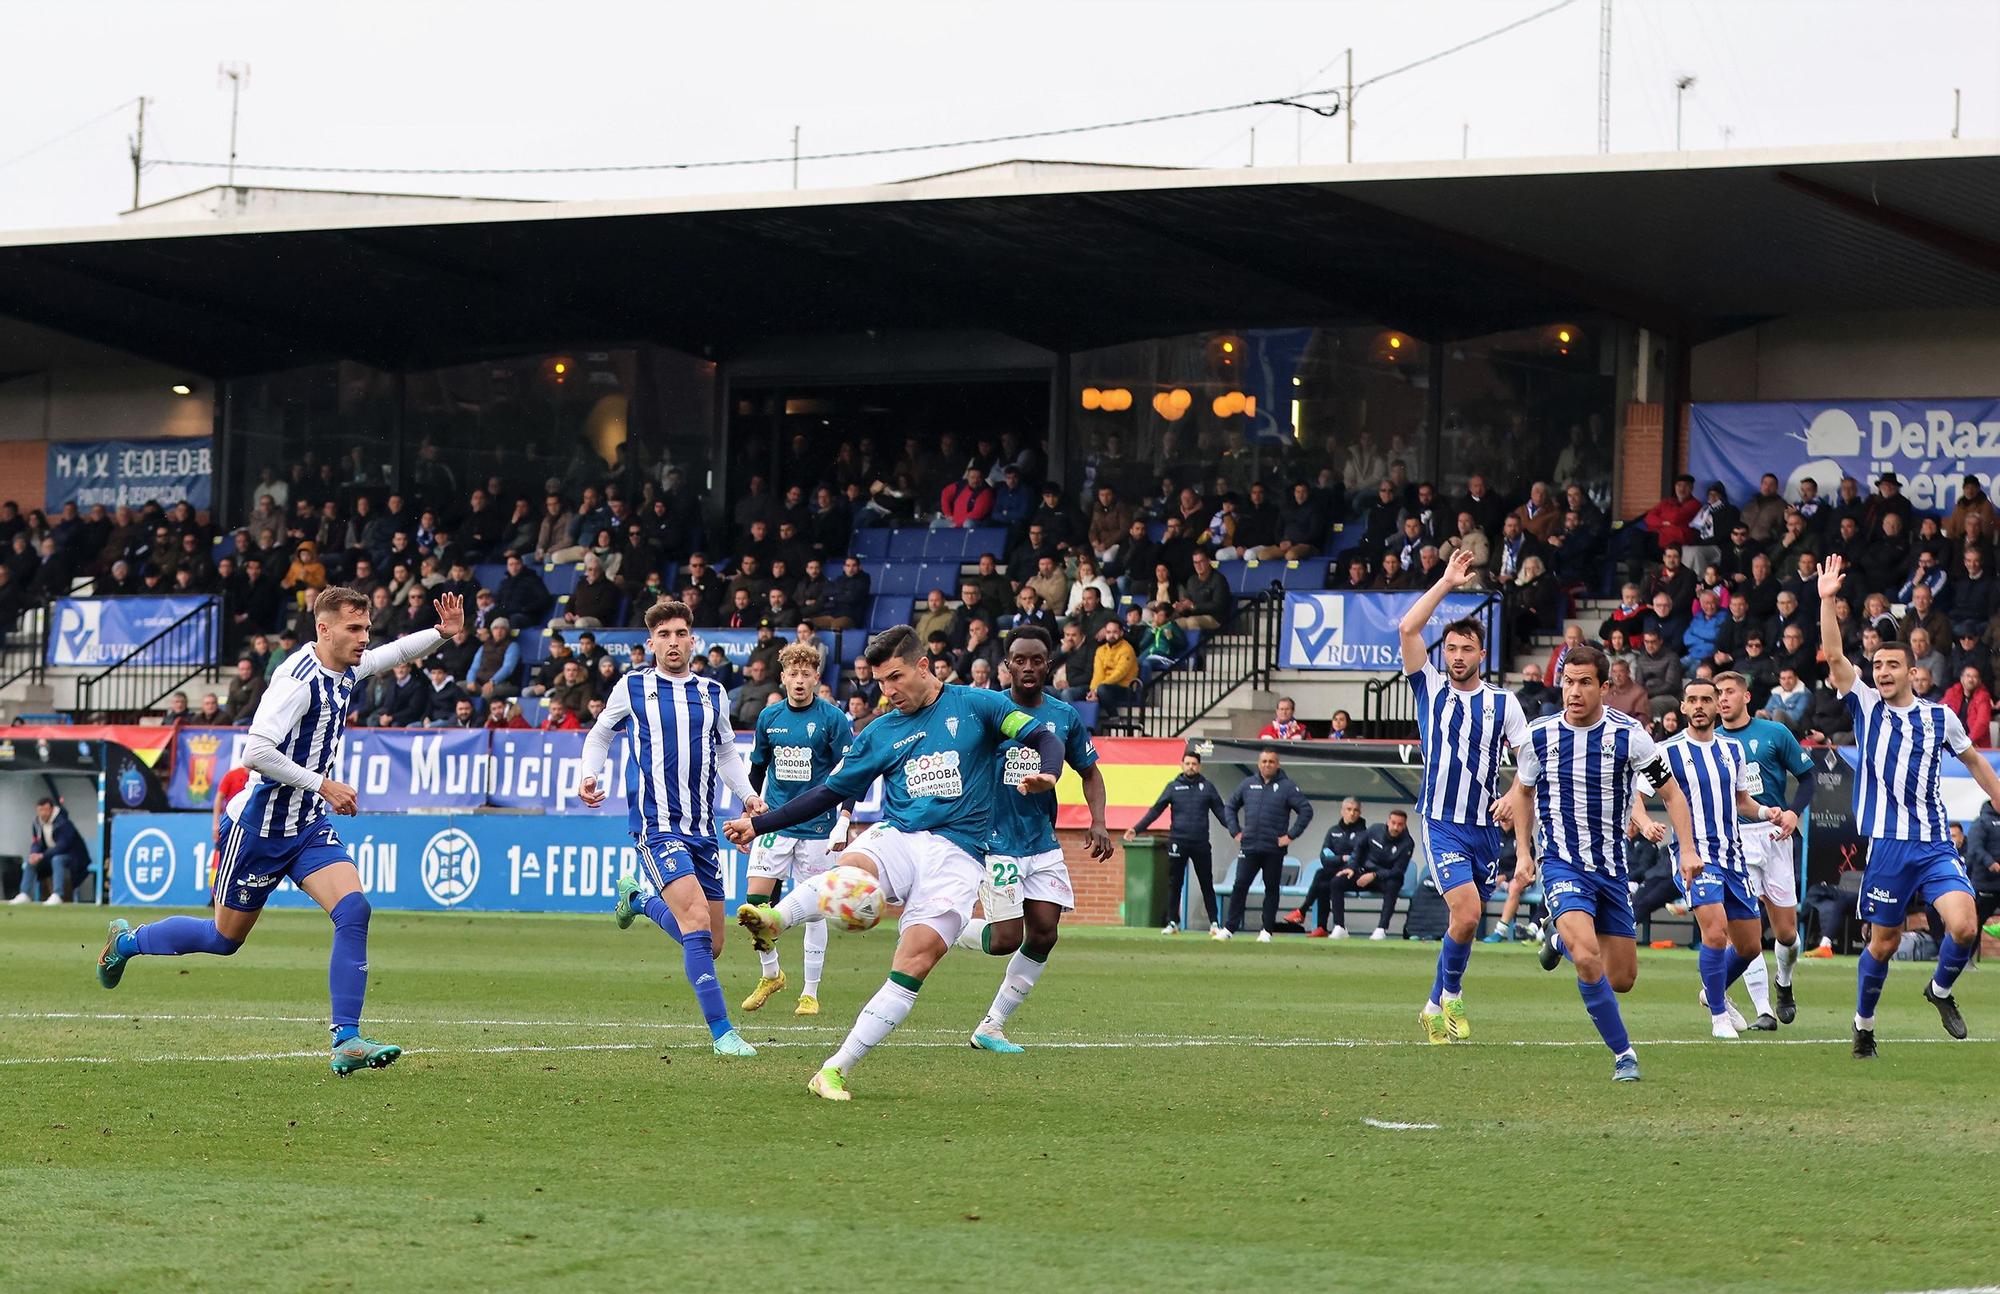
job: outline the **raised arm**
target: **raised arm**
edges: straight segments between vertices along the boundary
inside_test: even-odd
[[[1472,553],[1461,547],[1448,561],[1444,572],[1405,613],[1399,624],[1399,639],[1402,664],[1405,675],[1414,674],[1421,670],[1428,658],[1422,632],[1446,595],[1465,585],[1472,577]]]
[[[1844,558],[1837,554],[1828,557],[1819,577],[1817,586],[1820,599],[1820,625],[1823,655],[1828,669],[1828,677],[1836,692],[1844,696],[1852,688],[1857,676],[1856,666],[1845,656],[1835,603],[1838,599],[1843,579]]]
[[[417,661],[434,651],[462,628],[464,615],[462,597],[455,593],[447,593],[434,600],[433,606],[439,618],[437,626],[406,635],[380,647],[366,651],[356,669],[356,680],[365,679],[402,663]],[[518,652],[518,647],[510,643],[510,649]]]

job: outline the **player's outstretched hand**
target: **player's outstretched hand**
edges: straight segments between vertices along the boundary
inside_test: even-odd
[[[1054,775],[1039,772],[1023,778],[1018,788],[1021,795],[1031,795],[1055,790],[1058,778]]]
[[[1097,861],[1108,861],[1115,854],[1115,847],[1107,831],[1100,827],[1092,826],[1088,833],[1088,845],[1090,856]]]
[[[356,790],[351,786],[329,779],[324,780],[320,789],[320,794],[334,813],[344,816],[353,816],[358,811],[358,799]]]
[[[600,806],[607,797],[607,791],[599,786],[596,776],[590,776],[583,779],[578,791],[579,799],[587,806],[593,808]]]
[[[745,816],[755,817],[768,812],[768,805],[761,796],[753,794],[743,802]]]
[[[1785,840],[1792,836],[1797,831],[1799,824],[1798,815],[1794,811],[1787,809],[1782,811],[1773,821],[1777,824],[1778,829],[1775,835],[1776,840]]]
[[[742,849],[749,849],[755,838],[755,833],[752,828],[750,816],[740,816],[725,823],[722,832],[731,843]]]
[[[1844,581],[1844,560],[1838,553],[1827,557],[1818,578],[1817,589],[1821,600],[1837,597]]]
[[[434,600],[433,606],[438,616],[438,630],[443,637],[452,638],[464,627],[464,612],[462,596],[454,592],[448,592]]]
[[[1473,578],[1472,571],[1474,556],[1469,548],[1461,547],[1453,555],[1447,563],[1445,571],[1439,580],[1449,590],[1454,590],[1463,586]]]

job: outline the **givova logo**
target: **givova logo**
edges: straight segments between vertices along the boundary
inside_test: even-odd
[[[456,828],[449,828],[433,835],[422,852],[420,874],[424,889],[431,899],[443,907],[455,906],[470,897],[476,889],[480,873],[480,858],[476,844],[466,832]]]

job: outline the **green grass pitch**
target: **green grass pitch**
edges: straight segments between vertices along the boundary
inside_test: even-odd
[[[932,977],[906,1027],[855,1073],[846,1107],[812,1100],[804,1084],[886,972],[892,934],[834,935],[818,1021],[793,1018],[794,987],[739,1026],[763,1054],[737,1063],[711,1057],[673,945],[644,922],[623,933],[605,918],[376,914],[367,1031],[410,1049],[394,1068],[334,1080],[324,1061],[326,922],[317,914],[271,912],[237,958],[136,959],[116,993],[94,983],[102,909],[0,909],[0,1164],[6,1211],[0,1290],[615,1289],[1333,1289],[1886,1291],[1991,1284],[2000,1268],[2000,990],[1977,968],[1960,985],[1974,1040],[1949,1044],[1919,992],[1927,967],[1897,964],[1881,1012],[1882,1059],[1863,1066],[1846,1054],[1854,962],[1803,962],[1798,1022],[1773,1039],[1710,1043],[1690,955],[1647,952],[1625,1008],[1646,1080],[1615,1086],[1566,968],[1544,975],[1527,948],[1477,948],[1467,982],[1473,1043],[1425,1047],[1416,1020],[1436,945],[1235,940],[1072,930],[1010,1031],[1029,1053],[995,1057],[965,1047],[1005,962],[955,951]],[[755,960],[738,930],[722,958],[732,1004],[755,983]]]

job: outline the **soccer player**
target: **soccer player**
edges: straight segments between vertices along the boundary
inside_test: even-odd
[[[1587,645],[1569,650],[1561,674],[1563,711],[1529,724],[1526,743],[1517,754],[1518,773],[1511,816],[1517,843],[1517,870],[1532,880],[1539,867],[1550,915],[1544,926],[1540,964],[1551,971],[1564,956],[1574,964],[1580,996],[1606,1045],[1613,1052],[1615,1081],[1638,1081],[1639,1068],[1614,995],[1631,989],[1637,976],[1636,925],[1627,889],[1625,843],[1635,780],[1662,799],[1680,845],[1680,868],[1690,884],[1704,867],[1685,800],[1647,731],[1635,720],[1603,705],[1609,663],[1603,651]]]
[[[849,845],[839,864],[867,872],[879,882],[885,901],[903,908],[890,976],[861,1012],[844,1042],[809,1081],[809,1091],[827,1100],[850,1100],[846,1081],[853,1068],[906,1018],[925,979],[965,927],[985,873],[982,859],[992,833],[992,797],[1002,792],[1000,748],[1007,739],[1027,737],[1039,757],[1036,771],[1023,776],[1016,790],[1025,797],[1053,790],[1065,755],[1060,737],[1001,693],[943,684],[925,667],[924,644],[909,626],[897,626],[871,638],[864,652],[893,710],[864,727],[828,779],[776,810],[737,817],[723,827],[729,839],[744,847],[756,836],[808,820],[843,799],[857,798],[878,775],[883,780],[884,818]],[[737,917],[760,947],[799,922],[824,921],[820,903],[826,876],[790,891],[775,907],[742,904]]]
[[[1797,1015],[1793,989],[1794,968],[1801,954],[1798,920],[1798,878],[1792,838],[1780,837],[1773,822],[1755,821],[1740,824],[1751,893],[1760,899],[1772,930],[1776,988],[1775,1016],[1760,950],[1742,978],[1758,1014],[1750,1029],[1773,1032],[1779,1023],[1791,1024]],[[1755,782],[1752,793],[1760,805],[1790,810],[1802,819],[1813,795],[1812,762],[1794,734],[1779,722],[1751,717],[1752,688],[1747,677],[1734,671],[1716,675],[1718,717],[1722,734],[1738,742],[1748,755]],[[1788,801],[1784,792],[1786,776],[1796,778],[1796,792]]]
[[[1461,989],[1477,927],[1495,885],[1505,842],[1494,815],[1503,747],[1519,751],[1526,738],[1527,723],[1515,694],[1483,681],[1484,629],[1475,619],[1460,619],[1446,626],[1442,634],[1445,671],[1431,664],[1422,633],[1445,596],[1472,581],[1473,553],[1461,549],[1447,564],[1444,573],[1405,613],[1398,627],[1404,674],[1414,694],[1423,753],[1423,779],[1417,806],[1425,821],[1425,842],[1435,882],[1448,907],[1449,917],[1430,994],[1419,1014],[1426,1038],[1434,1045],[1471,1037]]]
[[[1822,649],[1830,682],[1852,716],[1859,757],[1856,797],[1857,832],[1870,841],[1857,913],[1869,927],[1869,942],[1859,959],[1852,1053],[1859,1060],[1877,1055],[1873,1018],[1913,895],[1933,905],[1946,928],[1933,976],[1924,986],[1923,997],[1935,1007],[1949,1036],[1962,1040],[1968,1031],[1951,991],[1977,944],[1976,896],[1950,838],[1938,777],[1946,749],[1960,758],[1991,802],[2000,808],[2000,778],[1973,745],[1956,715],[1946,707],[1914,697],[1910,681],[1912,655],[1906,642],[1882,643],[1870,663],[1874,685],[1861,681],[1856,665],[1845,656],[1836,612],[1845,561],[1829,555],[1819,577]]]
[[[851,722],[841,709],[817,694],[824,662],[818,647],[793,642],[779,653],[781,700],[765,708],[757,719],[750,763],[750,783],[773,808],[824,780],[844,755],[853,737]],[[847,804],[802,823],[760,838],[749,853],[747,898],[754,903],[768,903],[786,877],[796,887],[831,868],[838,842],[844,844],[850,824]],[[819,1015],[818,991],[827,945],[827,928],[822,922],[809,925],[803,934],[804,984],[794,1015]],[[787,984],[775,946],[757,950],[761,965],[760,983],[741,1004],[744,1011],[756,1011]]]
[[[716,967],[723,941],[724,897],[714,826],[718,776],[753,813],[764,807],[746,776],[730,724],[727,694],[717,681],[689,670],[694,641],[691,610],[683,603],[662,598],[644,613],[655,668],[629,671],[619,679],[585,740],[579,798],[589,807],[601,805],[607,797],[606,767],[614,731],[630,724],[627,767],[628,828],[638,846],[640,861],[656,892],[641,901],[639,881],[629,875],[619,878],[614,916],[623,930],[642,912],[681,946],[685,973],[710,1031],[715,1055],[745,1058],[757,1054],[730,1023]]]
[[[1061,914],[1075,909],[1068,869],[1054,831],[1058,803],[1053,789],[1033,795],[1000,793],[994,802],[992,833],[979,897],[984,918],[971,920],[957,938],[957,946],[1011,959],[996,997],[970,1038],[972,1048],[999,1053],[1018,1053],[1023,1049],[1005,1037],[1005,1024],[1031,993],[1057,941]],[[1094,745],[1079,715],[1070,705],[1045,693],[1052,644],[1046,630],[1032,626],[1016,630],[1008,639],[1007,660],[1013,681],[1009,696],[1015,706],[1061,740],[1068,764],[1078,772],[1090,814],[1089,851],[1093,860],[1108,860],[1115,851],[1105,826],[1105,788]],[[1040,769],[1036,749],[1015,737],[1002,743],[1002,782],[1009,791]]]
[[[1790,810],[1758,803],[1754,797],[1759,774],[1744,748],[1733,738],[1717,735],[1718,687],[1711,679],[1690,679],[1685,683],[1680,708],[1687,724],[1659,748],[1688,805],[1694,832],[1702,844],[1705,866],[1690,883],[1678,872],[1676,878],[1695,915],[1702,942],[1699,958],[1703,1005],[1710,1011],[1713,1038],[1736,1039],[1741,1018],[1731,1018],[1726,990],[1761,953],[1762,918],[1749,882],[1746,850],[1738,817],[1770,824],[1781,842],[1797,830],[1798,818]],[[1650,821],[1641,803],[1634,803],[1633,819],[1655,844],[1665,840],[1665,825]]]
[[[460,630],[464,614],[461,596],[447,592],[433,602],[439,624],[368,650],[370,600],[350,587],[328,587],[313,599],[316,641],[286,659],[259,704],[242,753],[251,775],[246,786],[231,799],[220,821],[224,841],[212,888],[213,918],[170,917],[135,928],[115,919],[98,962],[98,978],[106,989],[118,986],[128,960],[135,955],[233,954],[244,944],[278,881],[289,879],[330,914],[334,932],[329,967],[333,1072],[339,1076],[392,1064],[402,1048],[368,1039],[358,1032],[367,979],[367,939],[371,911],[353,861],[333,830],[326,811],[350,817],[358,811],[356,790],[330,777],[355,684],[404,662],[420,659]]]

